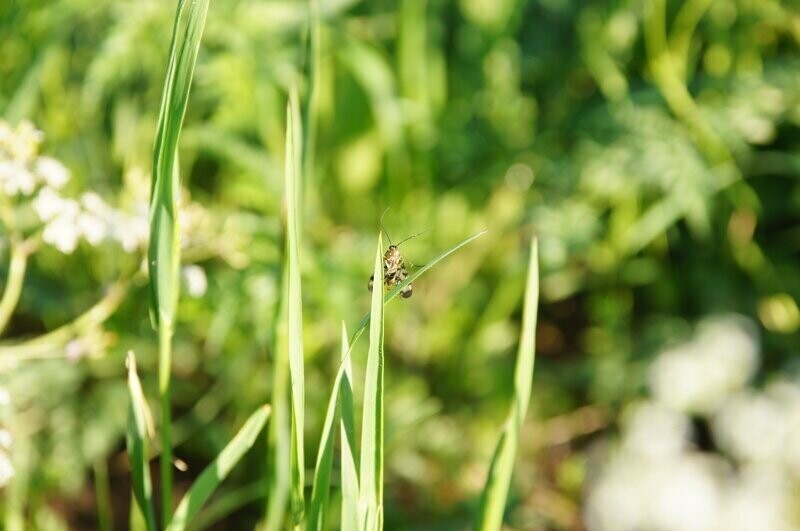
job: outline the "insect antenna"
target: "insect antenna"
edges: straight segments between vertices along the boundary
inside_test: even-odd
[[[390,245],[393,245],[391,238],[388,232],[383,224],[383,219],[385,215],[388,211],[390,207],[387,207],[382,214],[379,221],[382,231],[386,234],[387,238],[389,241]]]
[[[397,244],[398,247],[403,243],[416,237],[428,232],[429,228],[425,230],[404,239]]]

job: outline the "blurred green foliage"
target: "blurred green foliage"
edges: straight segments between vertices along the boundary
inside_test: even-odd
[[[320,67],[309,126],[316,152],[304,186],[303,266],[308,445],[317,441],[338,358],[340,319],[353,326],[369,305],[367,282],[380,213],[395,240],[427,228],[430,232],[403,245],[407,257],[418,264],[483,227],[490,233],[432,270],[414,289],[414,298],[389,304],[386,317],[386,524],[389,529],[460,529],[469,526],[502,417],[509,403],[529,235],[539,234],[542,277],[537,374],[508,521],[517,529],[578,529],[585,436],[613,426],[615,409],[641,393],[646,363],[658,349],[688,336],[693,320],[711,313],[736,311],[760,321],[766,354],[762,374],[797,370],[800,216],[800,60],[800,13],[796,5],[769,0],[606,1],[542,0],[379,1],[322,0]],[[208,291],[200,298],[182,298],[175,340],[173,391],[178,456],[190,465],[175,481],[180,492],[271,392],[272,333],[280,282],[282,168],[285,102],[289,85],[298,79],[310,93],[305,63],[306,3],[290,1],[217,0],[211,4],[181,144],[180,168],[197,216],[183,258],[207,271]],[[16,485],[6,496],[5,511],[24,500],[32,529],[96,528],[96,466],[108,466],[117,528],[126,520],[128,499],[113,487],[128,482],[123,447],[126,406],[124,353],[135,349],[147,397],[156,395],[156,340],[148,322],[146,287],[138,272],[141,255],[123,255],[118,248],[83,246],[68,257],[45,247],[32,258],[19,305],[3,340],[5,348],[67,323],[96,303],[113,283],[132,278],[124,301],[103,326],[111,346],[80,360],[5,361],[0,380],[10,393],[14,414]],[[153,140],[174,6],[165,1],[7,0],[0,4],[0,114],[11,124],[27,117],[46,134],[44,151],[64,162],[72,172],[71,191],[94,190],[112,204],[132,210],[147,202]],[[253,452],[250,466],[232,472],[231,486],[259,481],[265,455]],[[253,524],[264,506],[255,502],[225,519],[230,530]],[[364,347],[355,354],[356,372],[363,371]],[[8,275],[5,237],[0,279]]]

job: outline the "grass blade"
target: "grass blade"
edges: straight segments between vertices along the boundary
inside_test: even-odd
[[[411,272],[406,279],[384,295],[384,304],[392,300],[409,284],[413,282],[439,262],[487,232],[485,229],[463,240],[449,249],[441,253],[426,264]],[[370,322],[371,316],[371,312],[364,315],[350,341],[350,351]],[[374,278],[382,278],[383,274],[381,269],[381,275]]]
[[[383,438],[384,420],[383,387],[384,383],[383,318],[384,294],[378,282],[372,294],[370,328],[370,343],[367,361],[362,426],[362,434],[360,464],[360,529],[371,531],[382,529],[383,477]],[[383,279],[382,237],[380,233],[374,267],[374,279]]]
[[[343,321],[342,326],[342,361],[340,370],[343,374],[340,386],[341,442],[341,486],[342,490],[341,529],[356,529],[358,524],[358,499],[359,495],[358,476],[356,465],[358,460],[355,437],[355,414],[352,384],[352,371],[351,362],[348,356],[350,349],[346,327]]]
[[[178,160],[178,145],[196,61],[207,13],[209,0],[179,0],[171,40],[168,63],[157,126],[154,150],[153,177],[151,185],[150,220],[150,239],[148,253],[148,264],[150,283],[150,320],[159,333],[159,388],[162,415],[161,430],[162,445],[161,476],[162,517],[165,525],[171,511],[172,503],[172,459],[170,425],[170,375],[172,352],[172,337],[179,291],[180,248],[178,218],[178,199],[180,187]]]
[[[217,457],[200,475],[192,485],[179,504],[170,522],[166,527],[167,531],[183,531],[187,525],[198,513],[203,505],[242,457],[253,445],[258,435],[263,428],[271,412],[270,405],[264,405],[256,410],[248,419],[239,431]]]
[[[495,450],[485,488],[482,495],[476,529],[483,531],[500,531],[518,446],[520,433],[530,399],[535,359],[535,336],[538,308],[539,285],[538,264],[538,248],[535,238],[532,242],[524,304],[522,329],[515,370],[515,394],[509,415]]]
[[[152,418],[149,411],[137,372],[134,353],[129,351],[126,363],[128,370],[128,383],[130,398],[127,432],[127,449],[130,461],[134,497],[144,519],[148,531],[153,531],[157,530],[152,497],[152,486],[148,458],[148,438],[154,431]]]
[[[163,322],[171,326],[173,321],[177,302],[179,255],[177,212],[180,181],[177,162],[178,144],[188,101],[190,88],[208,7],[208,0],[179,0],[174,24],[167,69],[157,126],[154,150],[153,177],[151,184],[150,223],[151,229],[148,262],[150,276],[151,316],[154,326],[158,327]]]
[[[281,295],[274,328],[275,336],[273,350],[274,354],[272,398],[274,411],[268,437],[268,453],[270,461],[268,471],[270,478],[265,531],[281,531],[291,487],[291,428],[289,390],[290,381],[289,372],[287,310],[288,271],[284,260],[281,284]]]
[[[327,408],[317,458],[309,512],[307,530],[322,531],[326,528],[326,516],[328,512],[329,492],[334,449],[335,428],[341,411],[342,388],[344,384],[345,365],[341,364],[337,374]],[[347,351],[347,340],[346,331],[343,323],[342,350],[344,355]]]
[[[287,113],[285,186],[286,190],[287,220],[287,248],[288,286],[287,291],[288,343],[291,392],[291,509],[293,522],[296,526],[304,519],[304,440],[303,436],[304,422],[304,370],[302,324],[302,299],[299,252],[300,240],[300,216],[301,158],[302,128],[297,92],[294,88],[291,92]]]

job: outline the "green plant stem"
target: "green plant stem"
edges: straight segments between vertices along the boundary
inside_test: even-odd
[[[161,512],[163,525],[165,529],[171,520],[172,506],[172,453],[171,430],[170,393],[170,381],[172,350],[172,338],[173,334],[171,323],[166,322],[162,319],[158,327],[159,343],[159,365],[158,369],[159,379],[159,391],[161,406],[161,456],[160,461],[161,483]]]
[[[26,242],[14,241],[12,238],[11,247],[11,253],[8,277],[0,303],[0,335],[4,331],[19,301],[26,270],[28,258],[31,252],[30,245]]]
[[[113,284],[104,297],[88,310],[72,321],[61,326],[52,331],[19,344],[4,345],[0,347],[0,357],[4,358],[15,357],[22,359],[40,357],[47,352],[64,345],[69,341],[92,327],[103,323],[116,311],[128,293],[131,281],[130,279],[124,279]]]
[[[98,520],[98,526],[101,531],[113,531],[114,528],[111,502],[111,493],[108,475],[108,468],[105,460],[99,459],[94,465],[95,486]]]

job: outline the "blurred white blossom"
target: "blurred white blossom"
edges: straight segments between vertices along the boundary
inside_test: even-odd
[[[181,269],[181,275],[188,294],[194,298],[200,298],[207,292],[207,278],[204,270],[202,267],[195,265],[187,265]]]
[[[741,389],[752,377],[758,365],[756,339],[749,323],[741,318],[731,316],[712,319],[702,324],[691,341],[661,353],[650,368],[650,386],[655,397],[661,402],[679,410],[694,413],[710,413],[720,407],[726,398]]]
[[[46,224],[45,228],[42,234],[43,241],[51,245],[63,253],[68,254],[72,253],[75,249],[81,236],[81,232],[77,223],[77,216],[66,213],[62,213]]]
[[[70,176],[68,169],[59,161],[51,157],[41,156],[36,163],[36,172],[43,180],[46,185],[55,189],[61,189],[68,181]]]
[[[13,439],[11,433],[8,429],[2,428],[0,431],[0,449],[4,449],[6,450],[10,449]]]
[[[758,365],[758,346],[749,322],[736,316],[709,320],[700,325],[692,341],[661,353],[651,366],[650,380],[653,399],[630,407],[622,417],[620,442],[613,445],[588,481],[588,494],[584,509],[588,531],[800,531],[800,517],[795,510],[798,500],[795,490],[800,474],[800,384],[786,381],[774,382],[761,391],[747,386]],[[701,450],[696,446],[690,414],[709,427],[709,440]]]
[[[626,429],[623,441],[623,447],[630,452],[647,457],[655,458],[676,455],[682,452],[686,447],[691,429],[688,417],[652,402],[646,402],[632,406],[628,409],[626,419]]]

